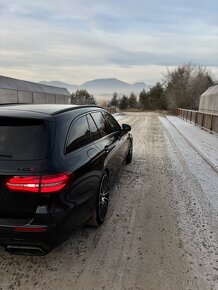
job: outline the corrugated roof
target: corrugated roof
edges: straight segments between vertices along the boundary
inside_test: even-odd
[[[202,95],[202,96],[211,95],[218,95],[218,84],[216,84],[212,86],[207,89]]]
[[[56,87],[42,84],[26,81],[3,76],[0,76],[0,88],[5,89],[13,89],[19,91],[26,91],[38,93],[42,93],[53,94],[70,96],[70,95],[69,91],[65,88]]]

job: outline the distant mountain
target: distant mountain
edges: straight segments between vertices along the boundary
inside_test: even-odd
[[[150,86],[145,84],[144,82],[137,82],[132,85],[132,86],[134,89],[142,91],[144,88],[146,90],[150,88]]]
[[[64,82],[58,81],[43,81],[39,82],[39,83],[52,86],[61,87],[67,88],[70,93],[80,88],[79,87],[78,85],[70,84]]]
[[[107,100],[112,97],[113,92],[117,92],[120,96],[123,94],[127,94],[127,95],[134,91],[135,94],[139,94],[144,88],[147,91],[151,87],[142,82],[138,82],[131,84],[120,80],[115,78],[107,78],[103,79],[96,79],[89,81],[86,82],[81,85],[77,85],[65,83],[66,82],[56,81],[44,81],[40,82],[40,83],[48,85],[60,87],[64,87],[68,89],[70,93],[74,92],[78,89],[84,89],[88,90],[89,93],[93,94],[95,98],[103,100]]]
[[[122,81],[115,78],[109,78],[107,79],[97,79],[85,82],[85,83],[81,85],[81,87],[86,89],[95,90],[103,92],[108,91],[113,91],[113,92],[117,90],[126,90],[130,89],[131,85],[127,83]]]

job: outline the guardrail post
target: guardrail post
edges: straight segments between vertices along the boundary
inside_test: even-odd
[[[195,117],[195,127],[197,123],[198,112],[196,112]]]
[[[203,126],[204,122],[204,114],[203,112],[202,117],[201,127],[205,127]]]
[[[213,115],[211,115],[211,119],[210,130],[210,134],[213,129]]]

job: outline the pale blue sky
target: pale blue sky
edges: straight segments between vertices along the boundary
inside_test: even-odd
[[[196,64],[208,66],[217,80],[218,77],[218,1],[212,0],[207,1],[197,0],[176,0],[172,1],[166,0],[141,1],[117,0],[103,1],[71,0],[39,0],[35,1],[29,0],[0,0],[0,74],[33,81],[48,80],[59,80],[79,84],[87,80],[97,78],[116,77],[128,82],[141,81],[151,84],[160,80],[167,67],[173,67],[190,61]]]

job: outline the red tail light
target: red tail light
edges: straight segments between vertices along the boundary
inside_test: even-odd
[[[47,231],[47,227],[33,227],[29,226],[31,227],[16,227],[14,230],[14,231],[19,232],[43,232]]]
[[[36,193],[48,194],[55,193],[65,188],[66,186],[69,182],[72,175],[72,173],[66,172],[64,173],[56,174],[52,175],[32,176],[14,176],[10,178],[6,181],[6,186],[9,190],[14,191],[18,191]]]

